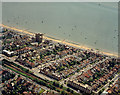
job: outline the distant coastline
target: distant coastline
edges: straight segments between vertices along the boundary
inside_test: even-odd
[[[58,39],[48,36],[44,36],[44,39],[52,40],[53,41],[64,44],[75,47],[87,50],[89,49],[90,50],[93,49],[85,46],[82,46],[74,42],[70,42],[63,40]],[[1,26],[5,28],[11,29],[12,30],[20,32],[34,36],[36,34],[34,33],[33,33],[19,29],[18,29],[14,27],[10,27],[2,24],[3,25],[0,25]],[[116,54],[106,52],[99,50],[94,49],[93,48],[94,52],[98,52],[105,55],[116,57],[118,57],[118,55]]]

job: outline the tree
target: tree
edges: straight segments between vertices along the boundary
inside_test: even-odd
[[[62,88],[63,88],[63,84],[59,87]]]
[[[53,84],[55,86],[59,87],[59,83],[58,83],[54,81]]]
[[[17,76],[20,77],[20,75]]]
[[[120,89],[118,91],[120,94]]]
[[[74,93],[72,89],[71,91],[72,95]]]
[[[65,95],[65,91],[63,91],[62,90],[61,95]]]
[[[67,91],[70,92],[70,88],[67,88]]]
[[[58,90],[57,88],[57,92],[60,92],[59,88]]]

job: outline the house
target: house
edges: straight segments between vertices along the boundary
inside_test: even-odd
[[[76,82],[78,81],[68,80],[68,84],[71,85],[71,86],[76,88],[80,90],[85,92],[86,93],[90,94],[92,91],[92,90],[87,84],[83,85],[83,84]]]

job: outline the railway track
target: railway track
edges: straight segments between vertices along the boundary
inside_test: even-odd
[[[37,79],[42,80],[42,79],[38,77],[31,73],[31,74],[28,73],[15,66],[11,64],[4,63],[3,66],[5,65],[6,66],[20,72],[25,74],[33,78]]]
[[[41,78],[31,73],[31,74],[26,72],[22,70],[20,70],[22,69],[12,64],[6,62],[5,61],[2,65],[6,67],[8,67],[16,71],[18,71],[22,73],[35,79],[45,81],[48,85],[51,84],[52,85],[49,81],[45,80],[44,80]],[[54,87],[60,90],[61,92],[62,90],[62,89],[58,87]],[[67,95],[73,95],[69,92],[65,91],[67,93],[69,94]],[[34,81],[34,80],[33,79],[33,81]]]

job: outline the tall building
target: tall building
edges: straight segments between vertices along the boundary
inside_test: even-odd
[[[117,61],[120,62],[120,57],[118,57]]]
[[[36,42],[37,42],[41,43],[43,38],[43,34],[39,33],[37,33],[36,36]]]

